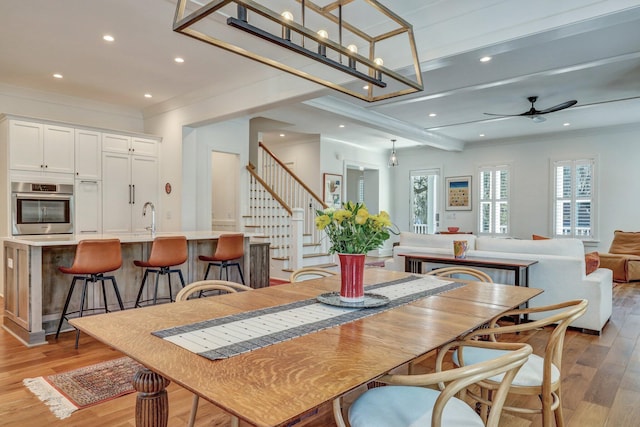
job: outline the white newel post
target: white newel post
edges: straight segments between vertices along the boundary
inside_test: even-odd
[[[304,218],[304,209],[300,208],[292,208],[291,228],[290,265],[291,270],[295,270],[302,268],[303,252],[303,240]]]

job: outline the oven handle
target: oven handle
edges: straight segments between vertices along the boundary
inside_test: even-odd
[[[13,197],[17,199],[38,199],[61,200],[70,200],[73,196],[70,194],[53,194],[31,193],[13,193]]]

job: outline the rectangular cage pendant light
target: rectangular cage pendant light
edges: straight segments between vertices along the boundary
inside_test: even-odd
[[[194,0],[178,0],[173,26],[173,30],[210,44],[363,100],[371,102],[412,93],[423,90],[422,77],[411,25],[376,0],[352,0],[324,1],[322,7],[318,1],[300,0],[261,1],[269,7],[252,0],[213,0],[206,3]]]

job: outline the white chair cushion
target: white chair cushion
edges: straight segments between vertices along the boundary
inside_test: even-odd
[[[544,359],[537,355],[531,354],[528,359],[518,372],[512,383],[513,386],[542,386],[543,372]],[[496,358],[508,352],[504,350],[499,350],[470,347],[465,347],[463,350],[465,364],[469,365]],[[560,371],[552,364],[552,375],[551,373],[552,382],[558,381],[560,377]],[[495,382],[501,382],[504,375],[501,374],[488,379]],[[454,352],[453,357],[453,363],[459,366],[458,356],[457,352]]]
[[[433,406],[439,395],[438,391],[421,387],[407,386],[383,386],[369,390],[359,397],[350,407],[348,416],[351,427],[421,427],[430,426]],[[483,421],[468,404],[456,398],[451,398],[444,408],[442,425],[449,427],[484,427]]]

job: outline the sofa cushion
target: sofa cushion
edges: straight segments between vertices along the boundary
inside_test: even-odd
[[[549,237],[535,234],[532,235],[532,240],[546,240],[550,239]]]
[[[587,275],[588,275],[599,268],[600,264],[600,257],[598,253],[599,252],[591,252],[586,254],[585,255],[586,276]]]
[[[569,238],[563,239],[533,240],[505,239],[501,239],[489,237],[478,237],[476,240],[476,250],[499,252],[507,252],[523,254],[529,254],[552,255],[584,258],[584,247],[582,241],[578,239]]]
[[[621,254],[640,255],[640,232],[625,232],[617,229],[614,233],[614,237],[609,250],[609,253],[617,254]]]

